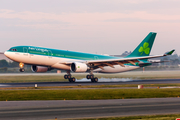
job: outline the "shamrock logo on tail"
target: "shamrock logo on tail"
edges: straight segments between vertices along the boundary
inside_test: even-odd
[[[149,54],[150,53],[150,49],[149,46],[148,48],[149,44],[150,43],[146,42],[143,44],[143,48],[142,45],[139,50],[139,51],[141,54],[142,55],[144,51],[145,54]]]

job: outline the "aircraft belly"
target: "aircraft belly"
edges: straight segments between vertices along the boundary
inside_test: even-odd
[[[70,65],[62,64],[59,63],[62,61],[66,61],[70,60],[65,58],[55,57],[47,56],[37,55],[26,53],[13,52],[9,52],[5,54],[7,55],[7,57],[12,60],[20,63],[21,62],[27,64],[36,65],[51,66],[53,68],[55,68],[65,70],[70,70]]]
[[[28,53],[24,53],[12,52],[8,52],[8,56],[7,57],[12,60],[18,62],[29,63],[30,62],[29,59],[29,54]]]
[[[20,60],[21,58],[21,62],[28,64],[32,64],[39,65],[49,66],[53,64],[54,62],[50,60],[51,59],[47,56],[35,55],[29,54],[27,57],[23,55],[22,54]]]
[[[29,59],[26,60],[25,63],[33,64],[42,65],[47,65],[47,60],[46,56],[35,55],[31,55],[31,53]]]
[[[52,65],[51,67],[58,69],[65,70],[70,70],[70,66],[69,65],[56,63],[57,64]]]
[[[63,60],[63,58],[53,57],[46,56],[36,55],[31,55],[30,59],[29,59],[26,61],[24,62],[26,63],[40,65],[49,66],[53,67],[53,65],[57,63],[62,60]]]
[[[100,72],[107,73],[116,73],[128,71],[133,70],[141,67],[137,66],[127,66],[123,67],[119,65],[114,65],[114,68],[108,66],[104,67],[104,69],[103,71],[102,68]]]
[[[32,64],[39,65],[45,65],[50,66],[58,62],[60,60],[57,58],[58,59],[50,58],[47,56],[35,55],[27,53],[12,52],[8,52],[8,56],[7,57],[12,60],[17,62],[21,62],[26,64],[30,64],[34,65]]]

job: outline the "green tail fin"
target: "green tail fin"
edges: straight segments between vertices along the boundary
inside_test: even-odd
[[[151,51],[152,45],[153,47],[154,40],[156,36],[156,33],[150,32],[145,38],[136,48],[131,54],[126,57],[132,57],[145,56],[149,56],[149,55]]]

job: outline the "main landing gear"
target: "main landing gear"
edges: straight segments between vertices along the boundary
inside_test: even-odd
[[[22,72],[26,71],[25,70],[24,67],[24,63],[19,63],[19,67],[20,67],[19,71]]]
[[[96,77],[94,77],[93,70],[92,68],[90,71],[90,74],[86,76],[87,79],[91,79],[91,82],[98,82],[98,78]],[[70,71],[69,72],[68,70],[66,75],[64,75],[64,78],[69,80],[69,82],[75,82],[76,79],[75,78],[71,76]]]
[[[68,72],[67,70],[67,74],[63,76],[65,77],[64,78],[69,80],[69,82],[75,82],[75,77],[72,77],[69,70]]]
[[[90,75],[87,75],[86,77],[87,79],[91,79],[91,82],[98,82],[98,78],[96,77],[94,77],[93,70],[92,68],[90,71]]]
[[[86,77],[87,79],[91,79],[91,82],[98,82],[98,78],[96,76],[95,78],[93,74],[91,75],[87,75]]]

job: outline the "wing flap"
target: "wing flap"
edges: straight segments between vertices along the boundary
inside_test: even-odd
[[[154,58],[166,56],[167,55],[155,55],[157,56],[152,56],[138,57],[125,58],[115,59],[111,59],[97,60],[90,60],[85,62],[88,63],[94,63],[95,64],[100,63],[113,62],[123,62],[124,65],[124,61],[126,63],[130,63],[127,61],[136,61],[146,59]]]
[[[99,68],[103,69],[104,66],[109,66],[113,68],[115,67],[112,65],[119,65],[123,67],[125,67],[124,63],[125,64],[130,63],[133,65],[136,65],[137,61],[139,63],[140,61],[138,60],[141,60],[155,58],[166,56],[170,55],[176,50],[172,50],[169,52],[164,53],[166,54],[160,55],[150,56],[134,57],[128,57],[117,59],[112,59],[98,60],[86,61],[87,64],[94,64],[94,66]]]

